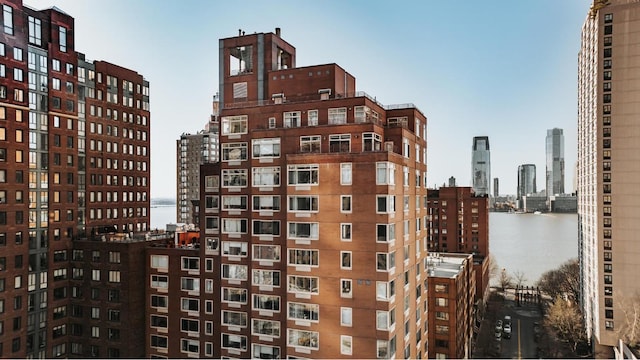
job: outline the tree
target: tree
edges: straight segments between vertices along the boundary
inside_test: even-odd
[[[499,284],[502,291],[503,291],[508,288],[513,286],[513,278],[507,273],[505,269],[502,269],[499,279]]]
[[[634,348],[640,346],[640,294],[636,293],[634,296],[628,297],[618,293],[615,297],[618,306],[623,314],[623,320],[618,332],[620,339],[631,348]]]
[[[518,270],[514,272],[514,276],[513,276],[515,280],[515,284],[517,288],[521,288],[523,285],[527,280],[524,274],[524,272]]]
[[[568,260],[556,269],[549,270],[542,275],[536,284],[542,292],[549,295],[553,301],[559,297],[565,297],[574,302],[578,302],[580,298],[580,271],[578,259],[577,258]]]
[[[488,258],[488,262],[489,280],[490,281],[497,278],[499,274],[499,267],[495,258],[491,253]]]
[[[581,312],[576,304],[559,297],[548,307],[544,322],[549,327],[555,331],[558,338],[570,344],[571,348],[575,352],[578,344],[586,340],[586,334]]]

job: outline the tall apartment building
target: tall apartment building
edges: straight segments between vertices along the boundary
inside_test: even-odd
[[[564,130],[557,128],[547,130],[547,135],[545,140],[546,148],[546,193],[548,197],[558,194],[564,194],[565,171],[564,148],[564,138],[563,131]]]
[[[493,196],[495,197],[499,197],[499,178],[494,178],[493,181]]]
[[[640,263],[635,256],[640,250],[637,234],[640,230],[640,187],[637,180],[640,176],[640,163],[637,158],[640,148],[640,141],[636,134],[640,131],[637,89],[640,85],[635,69],[640,65],[640,54],[628,50],[640,47],[640,37],[636,36],[640,29],[640,3],[620,0],[598,1],[593,2],[582,29],[581,48],[579,55],[578,166],[579,253],[581,266],[582,302],[588,334],[598,350],[602,347],[614,347],[628,326],[622,305],[638,294],[640,287],[636,277],[640,272]]]
[[[457,253],[472,254],[476,278],[474,282],[476,286],[475,293],[479,301],[487,299],[489,287],[489,196],[477,196],[471,187],[443,187],[439,189],[428,189],[427,239],[427,251],[437,253]]]
[[[530,195],[534,195],[537,193],[536,182],[536,168],[535,164],[523,164],[518,166],[517,200],[520,202],[525,196]]]
[[[183,133],[177,143],[177,183],[177,200],[176,205],[177,216],[176,218],[178,223],[199,225],[200,177],[200,164],[219,161],[219,154],[218,103],[217,96],[214,100],[213,113],[209,122],[205,125],[204,129],[195,134]]]
[[[490,163],[490,149],[488,136],[477,136],[473,138],[472,155],[472,171],[471,176],[473,189],[476,195],[489,195],[490,193],[491,180]]]
[[[196,321],[193,328],[168,328],[167,334],[153,334],[149,346],[150,356],[190,356],[283,358],[288,357],[323,358],[354,357],[358,358],[427,357],[427,320],[425,256],[426,218],[426,117],[412,104],[384,106],[363,92],[356,92],[355,78],[336,64],[296,67],[296,49],[281,38],[279,29],[274,33],[260,33],[220,39],[220,163],[202,165],[202,209],[200,260],[208,270],[200,271],[201,282],[216,284],[216,291],[196,293],[170,282],[166,291],[180,293],[180,307],[168,315]],[[150,316],[160,315],[161,308],[151,307]],[[180,348],[171,345],[172,338],[181,338]]]
[[[428,301],[429,331],[428,340],[430,358],[442,359],[446,358],[457,359],[471,359],[472,343],[474,332],[473,323],[474,319],[475,291],[476,287],[473,267],[473,256],[469,254],[458,254],[430,253],[427,260],[428,282]]]
[[[69,253],[78,239],[98,237],[106,233],[144,231],[149,228],[149,86],[142,76],[133,71],[102,61],[88,62],[74,47],[74,18],[56,8],[38,11],[24,6],[21,0],[3,0],[0,36],[0,184],[0,309],[0,356],[16,358],[68,356],[69,307],[74,295],[70,282]]]

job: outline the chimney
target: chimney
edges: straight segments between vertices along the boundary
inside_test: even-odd
[[[281,29],[280,27],[276,27],[275,30],[275,32],[276,36],[280,37],[281,35]]]

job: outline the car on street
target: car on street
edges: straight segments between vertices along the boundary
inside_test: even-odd
[[[498,331],[502,331],[503,324],[502,320],[498,320],[496,321],[495,330]]]
[[[502,331],[496,329],[494,335],[496,341],[501,341],[502,337]]]
[[[510,323],[505,323],[503,327],[503,334],[506,339],[510,339],[511,337],[512,330],[511,325]]]
[[[506,323],[511,324],[511,316],[509,315],[505,315],[504,318],[504,323],[506,324],[508,324]]]

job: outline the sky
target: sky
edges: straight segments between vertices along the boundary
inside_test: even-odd
[[[248,0],[242,1],[185,0],[177,2],[150,0],[24,0],[25,4],[38,10],[55,6],[75,18],[75,49],[91,60],[103,60],[137,71],[150,82],[151,129],[151,198],[176,198],[176,142],[183,133],[197,133],[208,122],[213,97],[218,91],[218,39],[237,36],[239,28],[249,34],[274,32],[276,27],[282,28],[281,37],[296,48],[296,66],[336,63],[356,77],[356,89],[374,96],[385,105],[414,103],[428,117],[428,185],[437,188],[455,176],[458,186],[471,186],[471,151],[473,136],[488,136],[491,148],[491,176],[499,178],[500,195],[516,193],[518,164],[532,163],[537,166],[537,190],[545,189],[545,139],[547,129],[560,128],[564,130],[565,160],[565,192],[572,192],[577,152],[577,58],[580,45],[580,34],[591,0],[423,0],[417,1],[339,0],[314,1],[284,0],[276,2]]]

